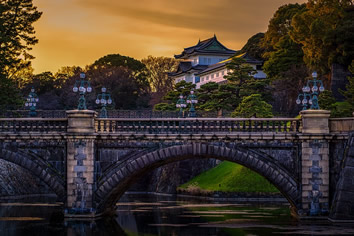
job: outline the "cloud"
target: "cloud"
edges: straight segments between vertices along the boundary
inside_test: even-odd
[[[43,17],[34,25],[40,42],[34,48],[33,53],[36,57],[34,64],[37,73],[46,70],[55,70],[64,65],[77,65],[84,66],[109,53],[118,53],[140,59],[149,55],[170,57],[181,52],[183,48],[196,44],[199,39],[206,39],[216,34],[221,42],[231,49],[239,50],[246,42],[248,38],[257,33],[266,31],[269,20],[278,7],[288,2],[304,2],[305,0],[200,0],[137,0],[131,1],[119,0],[34,0],[34,4],[43,12]]]

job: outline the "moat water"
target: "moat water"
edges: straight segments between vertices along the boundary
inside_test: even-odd
[[[32,198],[12,200],[0,200],[0,236],[50,236],[61,235],[65,236],[104,235],[144,235],[148,236],[159,235],[207,236],[212,235],[245,235],[249,236],[260,235],[354,235],[354,225],[335,225],[328,223],[300,223],[291,217],[288,204],[244,204],[232,202],[228,203],[208,202],[181,198],[144,195],[125,195],[117,205],[117,215],[113,218],[107,218],[94,221],[80,221],[64,220],[61,215],[63,205],[50,198]]]

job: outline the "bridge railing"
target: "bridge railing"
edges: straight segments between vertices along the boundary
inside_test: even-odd
[[[329,128],[331,133],[347,133],[354,130],[354,117],[350,117],[346,118],[330,118],[329,121]]]
[[[251,132],[266,132],[289,133],[295,133],[300,131],[301,120],[293,118],[211,118],[155,118],[151,119],[133,118],[111,118],[105,119],[99,118],[95,120],[95,128],[97,133],[131,133],[154,134],[168,133],[169,134],[192,134],[215,133]]]
[[[67,118],[0,118],[0,133],[7,133],[36,132],[45,133],[56,132],[66,132],[67,128]]]

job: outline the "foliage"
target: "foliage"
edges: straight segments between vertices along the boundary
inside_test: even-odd
[[[34,35],[35,31],[33,25],[41,16],[41,12],[37,11],[37,7],[33,6],[32,0],[6,0],[0,2],[0,92],[0,111],[4,111],[8,109],[17,109],[24,103],[18,88],[18,83],[14,81],[12,77],[21,70],[30,66],[30,60],[34,58],[29,53],[32,45],[35,45],[38,41]]]
[[[276,188],[263,177],[260,175],[247,168],[232,162],[224,161],[217,166],[197,176],[191,180],[184,184],[179,187],[183,189],[196,186],[203,190],[207,190],[229,192],[279,192]]]
[[[152,102],[150,103],[155,104],[161,101],[162,97],[169,91],[173,89],[173,83],[174,83],[173,79],[169,78],[167,73],[177,70],[178,62],[175,58],[161,57],[157,57],[149,56],[146,58],[142,59],[142,63],[146,66],[147,72],[147,76],[153,95]]]
[[[264,38],[262,41],[262,46],[268,51],[274,51],[275,45],[285,37],[287,36],[292,29],[292,19],[295,14],[302,12],[305,8],[305,4],[287,4],[280,7],[274,14],[269,23],[267,31],[264,36]]]
[[[282,6],[277,10],[272,18],[269,23],[267,31],[262,42],[262,46],[266,48],[266,52],[263,56],[267,59],[265,63],[263,68],[268,77],[273,80],[277,79],[281,79],[280,74],[289,70],[292,66],[297,65],[303,64],[303,53],[301,49],[301,45],[296,43],[290,38],[289,33],[292,29],[291,23],[294,15],[304,10],[305,6],[303,3],[302,5],[296,4],[288,4],[283,6]]]
[[[169,106],[163,105],[159,105],[162,103],[157,104],[154,106],[154,110],[157,110],[162,109],[167,110],[167,109],[171,111],[177,110],[176,106],[177,100],[178,100],[180,95],[184,95],[182,96],[187,97],[190,93],[191,90],[195,88],[195,84],[189,83],[183,80],[174,85],[176,86],[174,88],[174,89],[166,94],[163,98],[164,102],[161,104],[169,104]]]
[[[20,91],[14,81],[11,80],[5,76],[0,74],[0,115],[7,110],[17,109],[23,105],[24,101],[21,96]]]
[[[250,80],[253,79],[253,75],[256,74],[256,70],[251,66],[248,64],[246,64],[246,60],[239,56],[235,57],[233,57],[230,62],[226,64],[226,67],[229,71],[227,75],[223,77],[228,80],[228,83],[236,85],[236,97],[240,99],[240,91],[242,86]]]
[[[354,110],[354,59],[351,63],[351,67],[350,65],[349,70],[351,72],[352,76],[348,77],[348,84],[346,86],[346,91],[341,91],[341,93],[345,96],[346,100],[352,107]]]
[[[236,107],[240,100],[236,96],[235,92],[236,86],[233,84],[220,84],[213,82],[208,83],[204,84],[197,90],[198,96],[199,109],[207,111],[216,111],[220,112],[223,110],[231,111]]]
[[[159,103],[154,106],[154,110],[159,111],[171,111],[176,110],[176,106],[175,104],[163,103]]]
[[[90,80],[94,89],[94,95],[100,93],[102,87],[106,87],[107,91],[111,93],[116,109],[133,109],[147,107],[148,105],[150,88],[145,65],[141,62],[133,58],[124,56],[117,54],[109,54],[97,60],[91,65],[86,68],[87,76]]]
[[[133,72],[129,68],[120,66],[121,67],[110,67],[92,69],[87,71],[87,76],[90,80],[96,94],[100,93],[102,87],[107,87],[107,92],[111,93],[112,98],[115,104],[115,109],[127,109],[129,110],[148,106],[148,94],[143,86],[149,84],[142,84],[137,80]]]
[[[319,71],[322,75],[328,73],[333,62],[337,62],[337,58],[341,58],[339,61],[343,62],[348,60],[344,58],[353,58],[354,54],[352,43],[354,40],[352,16],[354,14],[347,9],[353,7],[353,0],[309,0],[306,6],[306,11],[300,12],[293,17],[292,23],[293,29],[290,33],[292,39],[297,43],[301,44],[304,54],[304,60],[306,64],[310,69]],[[342,35],[343,30],[350,32]]]
[[[306,8],[305,4],[289,4],[279,7],[270,21],[262,45],[266,50],[264,56],[266,60],[263,67],[265,73],[266,73],[272,84],[272,91],[274,110],[282,114],[294,116],[300,109],[300,107],[296,105],[295,101],[305,82],[305,78],[308,77],[309,72],[303,60],[303,56],[302,45],[296,42],[290,37],[290,33],[293,29],[292,22],[295,15],[304,12]]]
[[[247,42],[238,53],[237,55],[241,54],[246,53],[251,56],[251,57],[259,60],[263,60],[263,55],[265,51],[265,49],[261,44],[264,38],[264,33],[258,33],[249,38]]]
[[[120,67],[120,66],[128,68],[134,72],[137,73],[145,70],[145,65],[141,62],[133,58],[127,56],[123,56],[119,54],[109,54],[107,55],[102,57],[95,61],[90,67],[91,69],[99,67],[105,67],[103,68],[110,67]]]
[[[318,97],[318,101],[320,109],[326,110],[330,110],[334,109],[334,105],[336,102],[336,100],[333,95],[331,91],[326,90],[322,92],[321,92]]]
[[[286,35],[279,40],[274,46],[274,51],[269,52],[264,55],[268,59],[264,64],[263,68],[268,77],[272,80],[282,79],[281,74],[291,69],[294,65],[301,66],[303,65],[303,53],[300,45],[295,43],[294,41],[290,39],[290,36]]]
[[[251,78],[253,79],[250,79],[241,87],[240,92],[240,97],[242,98],[246,96],[248,96],[252,94],[260,94],[262,97],[262,99],[268,102],[272,100],[271,89],[269,85],[270,81],[269,79],[257,79]]]
[[[260,94],[253,94],[251,95],[243,98],[241,102],[234,112],[232,114],[233,117],[244,117],[248,118],[253,117],[262,118],[268,118],[273,117],[272,110],[272,106],[264,101],[261,96]]]
[[[306,82],[309,73],[308,70],[304,64],[300,65],[295,65],[291,66],[289,70],[280,73],[275,80],[272,81],[272,85],[273,89],[272,92],[274,104],[272,102],[274,110],[278,112],[283,115],[289,116],[293,116],[297,115],[301,108],[300,106],[296,104],[296,100],[299,93]]]
[[[342,102],[337,102],[334,104],[333,105],[333,109],[331,111],[331,117],[352,117],[352,114],[354,110],[352,106],[346,101]]]
[[[31,46],[35,45],[38,41],[34,35],[35,31],[33,25],[40,17],[42,13],[36,10],[38,9],[33,5],[32,0],[5,0],[0,2],[0,73],[3,73],[7,78],[11,78],[16,72],[30,65],[30,60],[34,58],[29,52],[32,49]]]

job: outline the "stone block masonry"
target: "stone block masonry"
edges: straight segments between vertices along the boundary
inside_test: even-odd
[[[94,180],[94,166],[95,160],[94,145],[96,136],[94,134],[94,121],[95,112],[91,111],[68,111],[68,132],[69,134],[67,140],[67,189],[66,214],[69,217],[76,217],[85,214],[93,214],[95,211],[93,202]]]
[[[328,205],[329,183],[328,185],[329,173],[328,169],[329,161],[329,157],[328,150],[329,146],[327,140],[310,140],[302,143],[302,208],[305,213],[311,215],[328,214]]]
[[[93,204],[92,195],[94,180],[93,175],[94,177],[93,169],[88,167],[93,166],[94,160],[93,150],[94,146],[94,140],[71,140],[68,142],[67,169],[68,173],[67,180],[67,207],[74,209],[77,211],[88,211],[93,208]]]

